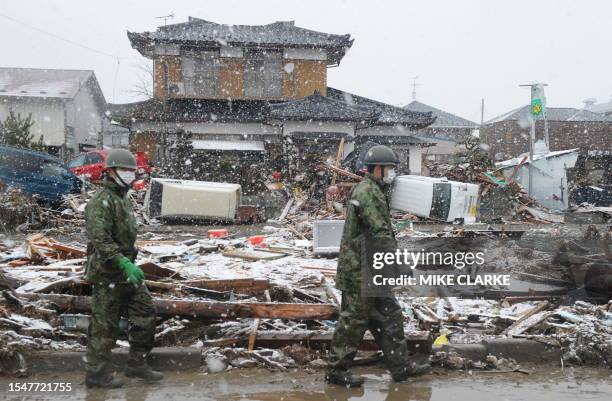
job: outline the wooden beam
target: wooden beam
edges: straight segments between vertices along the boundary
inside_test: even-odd
[[[330,304],[265,303],[253,303],[227,302],[153,298],[154,304],[159,315],[172,316],[176,315],[222,319],[245,318],[260,318],[306,320],[325,320],[335,318],[338,312],[337,308]],[[91,308],[91,296],[75,296],[60,294],[19,294],[19,297],[32,301],[41,300],[47,300],[56,304],[60,309],[78,312],[89,312]]]
[[[540,303],[531,309],[526,312],[517,320],[511,325],[502,332],[502,334],[512,336],[521,334],[530,328],[539,323],[551,314],[541,313],[549,304],[548,300]],[[531,317],[537,314],[539,315],[535,318]],[[529,319],[528,323],[526,321]]]
[[[196,287],[219,291],[233,291],[241,293],[263,293],[270,285],[269,280],[263,279],[246,278],[242,279],[228,279],[214,280],[206,279],[186,280],[181,282],[181,284],[185,284]]]

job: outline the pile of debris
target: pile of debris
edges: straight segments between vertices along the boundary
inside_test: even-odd
[[[263,226],[259,235],[238,237],[225,229],[211,230],[205,239],[200,231],[161,234],[149,231],[140,235],[138,265],[144,270],[146,283],[153,296],[159,317],[155,338],[156,346],[191,346],[201,349],[210,372],[234,367],[261,366],[281,370],[300,365],[312,368],[324,366],[324,355],[333,334],[341,296],[334,286],[336,258],[314,258],[311,241],[299,230],[296,215],[316,213],[305,201],[301,206],[288,206],[285,215],[288,227]],[[518,297],[506,288],[482,294],[490,299],[464,299],[447,296],[415,297],[411,294],[397,293],[406,319],[405,331],[408,342],[416,348],[428,351],[434,338],[452,343],[471,343],[502,336],[537,339],[563,347],[566,363],[596,363],[609,366],[611,303],[599,305],[569,301],[560,295],[539,294],[528,288]],[[29,236],[21,243],[6,241],[0,247],[0,287],[7,289],[0,300],[0,340],[12,354],[6,356],[14,373],[23,370],[15,353],[59,349],[84,350],[91,306],[91,285],[83,279],[86,254],[83,244],[63,242],[38,233]],[[524,239],[512,244],[486,245],[509,254],[496,259],[510,261],[508,265],[499,264],[499,270],[512,272],[527,259],[543,264],[542,270],[517,271],[529,279],[548,278],[544,273],[569,268],[561,263],[567,259],[573,266],[585,258],[605,263],[606,253],[583,246],[580,254],[558,261],[559,268],[551,268],[553,256],[564,246],[565,252],[577,252],[572,244],[551,239],[557,228],[549,227],[536,230]],[[447,353],[433,355],[433,361],[442,366],[475,369],[515,369],[510,361],[466,361]],[[456,228],[440,233],[422,233],[412,230],[409,238],[432,238],[446,243],[451,238],[465,238],[469,232]],[[376,349],[372,335],[368,334],[360,346],[367,351]],[[588,238],[576,234],[561,237],[588,245]],[[124,332],[118,344],[128,346]],[[589,235],[601,241],[602,236],[591,231]],[[559,273],[557,280],[569,280]],[[488,241],[499,241],[493,235]]]
[[[41,208],[36,201],[22,192],[21,190],[0,185],[0,228],[4,231],[24,230],[27,225],[34,225],[38,226],[46,220]]]

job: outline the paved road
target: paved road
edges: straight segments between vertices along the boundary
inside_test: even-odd
[[[612,369],[566,369],[563,373],[560,369],[548,370],[540,366],[533,374],[510,373],[454,372],[441,371],[400,384],[393,384],[385,372],[376,368],[364,368],[359,372],[367,378],[364,389],[348,389],[323,384],[321,371],[296,371],[288,373],[273,373],[258,369],[237,370],[213,375],[198,373],[170,373],[162,384],[146,385],[137,381],[130,381],[126,388],[117,390],[86,390],[82,384],[83,375],[48,375],[19,379],[0,378],[0,399],[13,400],[78,400],[96,401],[111,400],[148,401],[193,400],[231,400],[286,401],[405,401],[409,400],[430,401],[455,401],[502,400],[519,401],[528,400],[547,401],[612,400]],[[63,381],[72,383],[72,390],[68,392],[42,393],[9,392],[10,382],[58,382]]]

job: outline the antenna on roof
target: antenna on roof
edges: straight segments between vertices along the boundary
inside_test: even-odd
[[[174,19],[175,16],[173,12],[172,12],[169,14],[164,16],[156,17],[154,18],[159,19],[163,19],[164,21],[164,26],[166,26],[168,18],[169,19]]]
[[[413,79],[413,83],[411,85],[413,89],[412,92],[412,99],[415,100],[416,100],[417,96],[416,91],[416,87],[420,85],[420,84],[417,83],[418,78],[420,78],[417,76],[415,76],[411,79]]]

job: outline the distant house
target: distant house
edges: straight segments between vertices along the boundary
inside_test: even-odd
[[[353,42],[349,35],[328,34],[297,27],[292,21],[253,26],[243,25],[225,25],[190,17],[187,22],[159,27],[156,32],[128,33],[132,46],[154,62],[154,98],[141,102],[110,106],[112,118],[130,129],[132,145],[148,153],[151,159],[163,164],[165,159],[172,157],[172,148],[183,131],[189,133],[194,150],[209,160],[216,158],[220,165],[230,164],[247,169],[259,163],[266,163],[268,169],[280,169],[291,175],[298,174],[304,161],[311,157],[335,159],[339,146],[342,142],[344,157],[368,140],[391,144],[400,154],[405,168],[419,175],[421,168],[421,149],[428,142],[414,136],[415,131],[431,124],[434,119],[430,113],[413,112],[328,87],[327,68],[338,65]]]
[[[104,118],[102,122],[102,147],[107,148],[129,148],[130,143],[129,138],[129,129],[126,128],[109,119],[110,118]]]
[[[430,113],[437,119],[432,124],[418,131],[418,135],[426,138],[435,142],[435,145],[428,148],[425,153],[426,158],[433,161],[443,161],[451,158],[458,148],[457,143],[461,141],[466,135],[472,135],[478,127],[477,123],[471,121],[450,113],[414,100],[412,102],[404,106],[404,109],[415,112]]]
[[[596,113],[603,114],[608,116],[612,116],[612,98],[609,102],[596,103],[596,99],[586,99],[585,102],[585,109]]]
[[[612,117],[605,116],[585,109],[549,107],[546,109],[549,128],[550,150],[555,151],[579,148],[582,154],[610,153],[612,149]],[[528,151],[528,141],[530,129],[530,106],[526,105],[485,122],[479,133],[485,137],[491,152],[499,160],[507,159]],[[538,117],[536,121],[536,140],[544,137],[544,121],[542,117]]]
[[[612,117],[585,109],[549,107],[546,109],[549,128],[550,152],[579,148],[579,156],[575,168],[575,174],[570,175],[570,180],[577,179],[583,179],[588,182],[604,185],[612,185]],[[486,122],[480,130],[481,137],[486,138],[486,142],[490,148],[490,154],[498,161],[512,158],[529,151],[530,113],[530,106],[526,105],[511,111]],[[536,140],[544,139],[544,121],[540,116],[536,121]]]
[[[103,94],[93,71],[82,70],[34,69],[28,68],[0,68],[0,119],[4,120],[11,111],[25,118],[31,113],[34,123],[32,130],[35,141],[42,135],[45,144],[49,146],[50,153],[66,158],[87,148],[95,147],[99,144],[106,104]]]

